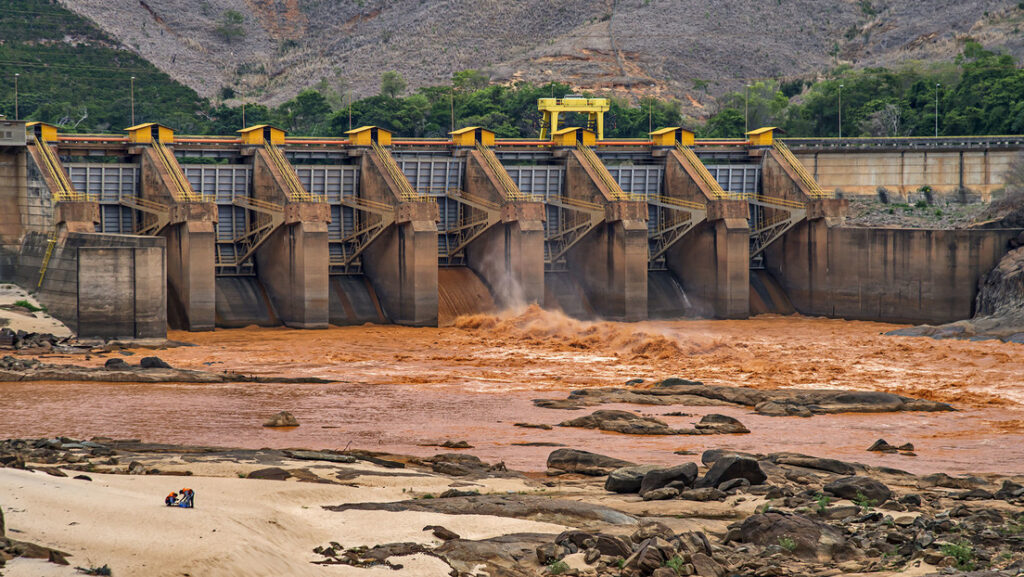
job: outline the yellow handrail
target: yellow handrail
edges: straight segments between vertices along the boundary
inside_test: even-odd
[[[559,202],[563,204],[578,208],[595,211],[603,211],[604,207],[599,204],[572,198],[565,196],[559,196]]]
[[[33,135],[34,143],[42,158],[45,165],[45,168],[59,188],[54,193],[57,201],[80,201],[87,200],[87,196],[75,190],[60,165],[58,160],[48,145],[40,141],[37,136]]]
[[[791,151],[781,140],[775,140],[773,144],[775,149],[795,171],[807,190],[808,195],[813,198],[820,198],[831,197],[831,194],[825,192]]]
[[[764,204],[788,208],[803,209],[806,207],[805,203],[777,197],[771,197],[763,195],[754,195],[752,200]]]
[[[294,170],[281,151],[273,144],[268,141],[264,143],[267,151],[288,187],[288,193],[291,200],[301,202],[324,202],[323,196],[312,194],[305,190]]]
[[[696,154],[690,147],[677,143],[676,147],[704,183],[714,198],[728,198],[731,193],[727,193],[710,173]]]
[[[586,160],[594,170],[614,200],[630,200],[629,196],[624,192],[592,149],[581,142],[576,145],[578,149]]]
[[[657,203],[676,206],[689,209],[698,210],[707,210],[707,204],[677,198],[658,195],[653,195],[649,198]]]
[[[504,168],[492,150],[478,141],[475,146],[485,160],[492,172],[496,175],[504,190],[507,200],[514,201],[520,201],[527,200],[527,196],[523,194]]]
[[[374,140],[371,144],[374,151],[378,158],[385,168],[398,190],[401,200],[407,202],[426,202],[435,201],[432,197],[418,193],[413,188],[406,178],[389,152]]]
[[[153,146],[161,160],[165,169],[171,177],[179,195],[181,200],[192,202],[200,202],[204,199],[192,189],[191,185],[184,176],[179,166],[173,156],[158,139],[153,139]]]

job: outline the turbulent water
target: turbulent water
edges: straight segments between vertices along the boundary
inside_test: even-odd
[[[883,336],[893,325],[812,318],[767,316],[741,321],[675,321],[632,323],[583,322],[533,307],[515,313],[463,315],[448,329],[368,325],[307,332],[273,327],[172,334],[171,338],[199,345],[160,351],[159,356],[178,367],[331,378],[337,384],[135,385],[18,383],[0,384],[0,438],[49,435],[130,437],[154,441],[257,447],[363,448],[426,455],[443,450],[429,445],[447,440],[468,440],[477,456],[521,469],[540,470],[551,447],[524,446],[520,443],[558,443],[639,461],[672,463],[685,458],[672,453],[720,447],[751,451],[798,451],[920,471],[979,471],[1024,472],[1024,346],[997,342],[942,341]],[[736,416],[753,431],[749,436],[641,437],[557,427],[549,431],[513,427],[516,422],[556,424],[581,413],[534,407],[532,398],[561,398],[576,388],[618,385],[633,377],[651,381],[670,376],[761,388],[826,387],[887,391],[955,403],[958,413],[820,416],[808,419],[760,417],[744,409],[682,408],[692,416],[664,418],[679,428],[712,411]],[[914,442],[919,457],[877,455],[863,450],[880,436],[895,444]],[[263,418],[282,409],[292,411],[303,425],[286,431],[261,428]],[[681,407],[620,406],[624,409],[658,415]],[[68,359],[80,364],[102,364],[104,358]]]

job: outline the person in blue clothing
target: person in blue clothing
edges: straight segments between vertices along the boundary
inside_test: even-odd
[[[185,508],[194,508],[194,491],[189,488],[184,488],[180,490],[181,496],[178,506]]]
[[[177,505],[178,501],[178,496],[176,492],[171,492],[165,499],[165,505],[169,507]]]

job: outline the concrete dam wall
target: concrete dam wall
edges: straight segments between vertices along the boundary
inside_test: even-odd
[[[1013,231],[936,231],[844,228],[847,200],[834,198],[826,183],[874,178],[870,184],[897,179],[912,188],[908,157],[929,156],[917,169],[933,184],[952,178],[992,189],[1012,150],[979,151],[973,144],[961,150],[832,150],[801,142],[795,154],[784,143],[767,141],[684,145],[680,139],[659,143],[588,143],[586,131],[566,132],[550,143],[498,143],[481,128],[446,143],[392,142],[390,134],[371,126],[344,140],[289,140],[271,127],[256,127],[236,141],[193,137],[177,139],[165,128],[147,124],[126,138],[35,137],[23,146],[0,147],[0,205],[11,209],[0,223],[1,274],[30,286],[45,271],[41,293],[61,320],[95,336],[161,336],[168,326],[196,331],[252,325],[309,328],[372,322],[427,326],[451,324],[455,317],[535,302],[586,319],[742,318],[765,311],[907,322],[942,322],[970,316],[976,281],[1000,258]],[[988,158],[985,178],[972,176],[978,158]],[[98,299],[106,293],[118,295],[116,313]],[[902,176],[886,172],[893,162],[902,163]],[[115,321],[100,326],[106,313]]]

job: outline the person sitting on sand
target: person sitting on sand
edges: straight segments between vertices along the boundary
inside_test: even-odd
[[[194,491],[188,488],[182,488],[181,491],[181,499],[178,504],[179,507],[190,508],[194,508]]]
[[[177,505],[178,497],[176,492],[171,492],[165,499],[165,505],[170,507]]]

